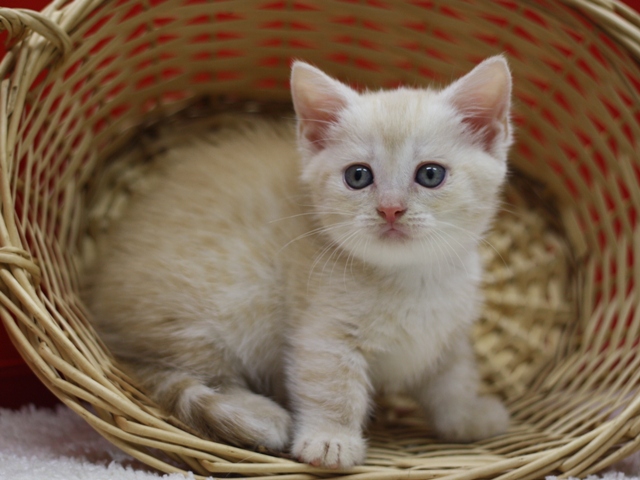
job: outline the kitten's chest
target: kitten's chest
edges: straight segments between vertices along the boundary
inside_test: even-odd
[[[468,278],[460,278],[427,283],[423,288],[400,292],[381,297],[368,322],[364,322],[361,339],[362,349],[369,362],[371,381],[376,389],[391,392],[399,391],[416,382],[425,375],[436,368],[452,336],[465,334],[469,326],[476,316],[477,303],[475,283]]]

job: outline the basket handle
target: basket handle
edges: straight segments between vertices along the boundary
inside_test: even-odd
[[[70,38],[64,30],[52,20],[40,13],[34,10],[18,8],[4,8],[0,7],[0,32],[7,30],[10,39],[20,40],[31,30],[39,34],[48,40],[59,49],[63,56],[67,54],[72,48],[72,43]]]

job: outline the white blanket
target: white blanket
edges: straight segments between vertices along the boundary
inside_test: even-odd
[[[62,405],[54,410],[26,407],[18,411],[0,409],[0,480],[157,480],[163,478],[169,480],[184,480],[184,476],[175,474],[165,475],[152,471],[105,440],[75,413]],[[596,476],[589,477],[589,479],[620,480],[640,479],[640,452]]]

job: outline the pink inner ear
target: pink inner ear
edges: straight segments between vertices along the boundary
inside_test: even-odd
[[[317,151],[324,149],[328,138],[328,132],[331,124],[336,122],[340,113],[347,105],[350,98],[356,93],[348,87],[326,75],[322,71],[303,62],[295,62],[292,72],[291,89],[294,106],[298,119],[300,136],[305,139],[312,150]]]
[[[481,92],[466,92],[460,94],[454,103],[458,109],[463,115],[463,123],[469,126],[472,133],[475,134],[485,150],[491,150],[497,141],[508,139],[508,113],[509,97],[504,94],[500,96],[483,96]]]
[[[474,109],[469,107],[467,110],[461,109],[464,115],[463,122],[468,125],[473,133],[477,135],[479,140],[485,150],[490,150],[496,139],[497,135],[502,132],[502,126],[499,120],[500,116],[494,115],[494,111],[490,109],[481,110],[480,108]]]
[[[339,112],[345,106],[345,102],[341,102],[334,98],[327,97],[322,99],[317,99],[313,106],[310,105],[298,114],[300,124],[301,134],[312,144],[315,149],[324,149],[327,136],[327,132],[331,124],[337,121]]]
[[[509,137],[509,114],[511,87],[511,78],[506,62],[500,57],[494,57],[483,62],[468,74],[453,84],[451,90],[451,100],[456,109],[464,115],[463,122],[468,125],[486,150],[491,150],[498,141],[507,141]]]

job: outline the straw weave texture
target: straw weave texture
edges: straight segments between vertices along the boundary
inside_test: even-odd
[[[640,204],[640,17],[615,0],[411,0],[233,0],[56,0],[41,13],[0,7],[0,28],[8,31],[13,46],[0,65],[0,317],[13,342],[36,374],[64,402],[113,443],[145,463],[167,472],[190,470],[200,475],[302,480],[340,475],[350,479],[529,479],[552,473],[566,477],[594,472],[640,448],[640,234],[637,223]],[[444,444],[431,437],[428,426],[404,399],[383,399],[369,434],[370,448],[366,464],[345,472],[329,472],[261,451],[249,451],[202,440],[159,410],[119,368],[95,334],[78,294],[83,272],[89,267],[101,234],[126,206],[127,199],[154,166],[150,159],[195,124],[211,126],[210,113],[240,110],[289,115],[288,75],[291,58],[301,58],[358,87],[371,89],[407,85],[445,84],[487,56],[505,52],[513,70],[517,143],[511,156],[512,176],[496,226],[484,246],[486,307],[474,335],[486,388],[504,397],[514,420],[507,434],[469,445]]]

